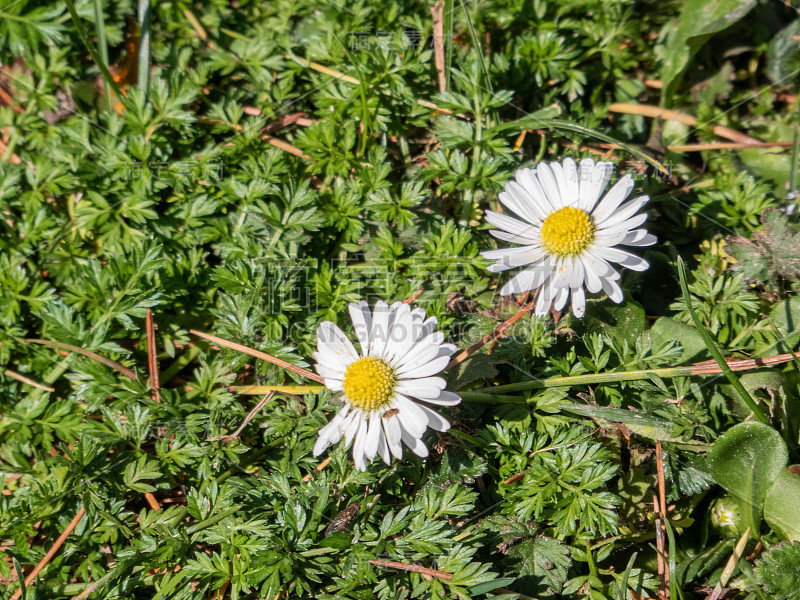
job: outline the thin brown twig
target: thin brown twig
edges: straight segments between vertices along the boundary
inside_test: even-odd
[[[321,462],[314,470],[313,472],[305,475],[302,479],[304,483],[310,480],[314,474],[318,474],[320,472],[329,464],[331,460],[331,456],[329,456]]]
[[[157,500],[153,494],[149,492],[145,492],[144,496],[149,506],[154,510],[160,510],[160,505]]]
[[[635,104],[620,103],[616,103],[609,106],[608,111],[626,114],[633,114],[662,119],[676,121],[691,127],[697,127],[697,121],[695,117],[682,112],[661,108],[656,106]],[[730,128],[718,125],[714,125],[712,129],[715,135],[735,142],[739,142],[749,144],[761,144],[760,140],[751,137]]]
[[[445,58],[443,17],[444,9],[444,0],[437,0],[435,4],[430,7],[433,23],[433,35],[435,64],[438,75],[439,92],[446,92]]]
[[[415,291],[412,295],[403,301],[403,303],[408,304],[412,303],[413,302],[421,295],[424,290],[423,286],[420,287],[420,288]]]
[[[771,142],[751,143],[729,142],[719,142],[715,143],[688,144],[682,145],[668,145],[667,150],[675,152],[688,152],[710,150],[733,149],[766,148],[778,147],[783,148],[787,148],[792,146],[794,142]]]
[[[57,539],[45,555],[26,578],[24,584],[25,588],[28,588],[42,570],[58,551],[72,531],[73,531],[85,513],[85,510],[82,506],[65,529]],[[22,593],[22,585],[12,595],[11,600],[18,600]]]
[[[288,362],[268,354],[228,340],[209,334],[195,330],[190,330],[190,333],[224,347],[238,351],[261,359],[324,385],[324,381],[322,377],[317,374],[307,370]]]
[[[525,476],[525,472],[520,472],[508,478],[503,482],[503,484],[508,485],[517,481],[521,479]]]
[[[4,375],[12,378],[23,383],[30,385],[38,389],[50,392],[55,392],[54,388],[43,385],[9,369],[5,369],[3,372]]]
[[[747,370],[760,367],[784,363],[794,360],[792,354],[781,354],[762,358],[744,359],[733,357],[725,357],[725,361],[733,371]],[[709,361],[704,361],[690,365],[690,375],[722,373],[721,369],[714,359]]]
[[[374,565],[381,566],[419,573],[421,574],[448,580],[452,578],[452,574],[419,566],[394,561],[380,560],[370,560],[369,563]]]
[[[237,438],[243,430],[263,407],[271,400],[275,393],[276,392],[270,390],[248,414],[238,428],[231,434],[223,438],[227,444]]]
[[[516,314],[500,325],[492,332],[470,347],[463,351],[450,361],[445,370],[449,370],[462,362],[485,345],[490,342],[499,337],[518,320],[534,308],[536,299],[534,299],[519,310]]]
[[[77,353],[97,361],[114,369],[132,379],[138,382],[138,377],[132,370],[127,368],[116,362],[101,356],[95,353],[76,346],[48,340],[34,339],[29,339],[23,340],[28,343],[35,343]]]
[[[260,138],[273,146],[282,150],[305,160],[311,160],[311,157],[305,154],[298,148],[284,141],[274,137],[264,132]]]
[[[146,335],[148,351],[148,364],[151,388],[151,399],[160,404],[160,396],[159,371],[156,348],[155,337],[155,327],[152,314],[152,310],[148,307],[146,315]]]

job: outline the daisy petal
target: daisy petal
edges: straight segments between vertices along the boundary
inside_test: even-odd
[[[536,209],[541,219],[545,218],[549,213],[560,207],[554,207],[548,199],[534,170],[526,168],[517,171],[515,177],[517,182],[531,198]]]
[[[620,207],[614,212],[608,214],[604,217],[593,215],[599,227],[608,228],[623,222],[632,216],[646,204],[649,200],[649,196],[640,196],[626,203]]]
[[[401,394],[396,394],[393,404],[399,411],[398,417],[403,428],[410,432],[416,437],[420,437],[424,434],[428,424],[428,419],[426,414],[421,410],[420,406]]]
[[[494,211],[486,210],[485,215],[486,221],[498,228],[513,234],[526,237],[532,237],[534,240],[539,228],[533,225]]]
[[[501,288],[500,293],[502,295],[516,294],[535,289],[544,283],[550,275],[551,269],[548,260],[535,262],[516,275]]]
[[[329,321],[325,321],[318,326],[317,335],[317,346],[319,351],[327,351],[340,359],[345,364],[358,359],[358,354],[353,345],[337,325]]]
[[[449,358],[446,356],[441,356],[425,364],[412,368],[407,364],[397,370],[397,376],[403,376],[402,379],[407,379],[427,377],[442,372],[449,362]]]
[[[629,231],[620,243],[624,245],[635,246],[647,246],[655,244],[657,240],[655,236],[642,229],[636,229],[638,230]]]
[[[400,393],[415,397],[424,398],[436,398],[446,386],[446,381],[440,377],[428,377],[417,379],[400,379],[395,389]]]
[[[370,461],[374,458],[377,452],[379,444],[379,439],[383,434],[382,426],[380,421],[381,419],[379,412],[372,412],[369,417],[367,433],[365,439],[363,451],[367,459]]]
[[[615,281],[608,279],[602,279],[602,286],[604,291],[612,301],[618,304],[623,300],[623,293],[621,288]]]
[[[616,210],[630,193],[634,186],[633,178],[630,175],[626,175],[618,180],[601,201],[597,205],[591,214],[595,222],[598,226],[602,225],[609,216],[614,215]]]
[[[422,458],[428,457],[428,449],[422,441],[421,438],[417,438],[411,435],[406,429],[402,429],[402,441],[410,448],[413,453]]]
[[[576,164],[572,158],[565,158],[563,166],[564,182],[562,192],[562,197],[565,206],[579,206],[580,202],[579,176]]]
[[[418,405],[419,408],[425,412],[429,422],[428,426],[437,431],[443,432],[449,430],[450,426],[450,423],[440,415],[434,411],[423,405]]]
[[[378,358],[382,358],[389,338],[391,309],[384,301],[378,301],[375,305],[373,312],[370,331],[369,352],[369,356]]]
[[[552,206],[558,209],[564,206],[556,179],[551,166],[546,163],[541,163],[537,166],[536,173],[538,178]]]
[[[600,162],[595,165],[591,159],[583,159],[580,164],[579,178],[580,198],[580,208],[588,213],[591,213],[611,177],[613,166],[607,162]]]
[[[419,399],[424,402],[444,406],[455,406],[461,402],[461,398],[455,393],[443,390],[437,397],[433,398],[420,397]]]
[[[566,288],[560,288],[557,293],[553,301],[553,308],[558,311],[562,310],[566,304],[566,303],[569,296],[570,290],[567,286]]]
[[[571,304],[573,313],[576,317],[580,318],[584,316],[586,307],[586,299],[583,287],[578,287],[571,289]]]
[[[372,319],[370,310],[367,302],[362,300],[360,303],[351,303],[348,307],[355,332],[361,348],[361,357],[369,356],[369,335],[371,327],[371,323]]]
[[[601,248],[596,251],[602,258],[619,264],[624,267],[628,268],[635,271],[642,271],[647,269],[649,265],[647,261],[627,251],[617,248]]]

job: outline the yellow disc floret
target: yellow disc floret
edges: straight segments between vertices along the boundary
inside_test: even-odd
[[[364,410],[373,410],[388,404],[392,397],[397,380],[394,370],[385,361],[371,357],[364,357],[350,364],[346,370],[343,385],[344,394],[352,404]]]
[[[550,213],[543,223],[541,230],[541,237],[542,243],[549,253],[562,257],[579,255],[590,245],[594,238],[595,227],[588,214],[579,208],[571,207],[565,207]]]

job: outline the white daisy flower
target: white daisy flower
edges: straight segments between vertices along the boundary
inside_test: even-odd
[[[316,370],[330,391],[343,391],[344,406],[331,422],[320,430],[313,452],[316,457],[344,435],[347,446],[354,441],[353,452],[356,467],[363,472],[377,454],[389,465],[391,456],[402,458],[402,442],[420,457],[426,457],[429,451],[421,439],[428,427],[440,431],[448,431],[450,423],[418,400],[431,404],[450,406],[460,403],[460,396],[445,390],[446,380],[435,376],[445,368],[456,348],[453,344],[444,344],[444,333],[434,331],[438,320],[434,317],[427,318],[424,308],[411,309],[407,304],[396,302],[390,306],[384,301],[377,302],[372,313],[365,300],[348,306],[361,351],[360,356],[354,346],[337,325],[328,321],[321,323],[317,332]]]
[[[541,288],[535,308],[535,314],[545,316],[552,306],[561,311],[570,296],[573,313],[579,317],[584,316],[586,303],[585,290],[591,293],[603,291],[617,304],[624,298],[618,282],[620,275],[610,262],[637,271],[648,269],[647,261],[616,246],[647,246],[656,243],[656,238],[644,229],[638,229],[646,220],[647,214],[636,214],[650,198],[641,196],[622,204],[634,186],[631,176],[626,174],[599,200],[609,181],[613,168],[611,163],[582,159],[578,167],[572,159],[568,158],[561,163],[541,163],[534,169],[520,169],[499,196],[499,201],[520,219],[491,211],[486,212],[486,221],[500,229],[490,231],[496,238],[522,246],[481,252],[484,257],[497,262],[489,267],[489,271],[496,272],[524,266],[500,291],[502,296]]]

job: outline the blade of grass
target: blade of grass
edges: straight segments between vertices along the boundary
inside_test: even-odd
[[[769,421],[759,408],[754,400],[735,375],[717,347],[710,333],[700,321],[693,307],[688,287],[685,264],[682,258],[678,256],[678,271],[684,300],[691,317],[709,352],[716,361],[723,373],[740,396],[742,400],[762,423],[769,425]]]
[[[623,574],[622,580],[618,592],[618,600],[627,600],[628,594],[628,580],[634,564],[636,559],[638,555],[638,552],[634,552],[628,562],[626,569]]]
[[[215,524],[238,511],[242,508],[242,505],[236,505],[215,515],[197,523],[194,525],[186,529],[186,535],[192,535],[199,531]]]
[[[150,4],[149,0],[139,0],[137,13],[140,32],[140,43],[138,61],[138,87],[146,96],[149,92],[150,76]]]
[[[109,71],[107,66],[90,41],[82,22],[75,8],[74,0],[65,0],[69,12],[78,34],[81,40],[100,70],[106,86],[110,87],[114,92],[119,100],[123,101],[124,97],[118,85]]]
[[[673,529],[669,521],[666,517],[666,511],[662,505],[662,510],[665,514],[663,522],[665,526],[669,545],[668,556],[668,568],[666,573],[669,587],[670,595],[671,600],[678,600],[679,595],[683,597],[677,585],[677,579],[674,575],[677,568],[677,551],[676,542]]]
[[[461,6],[465,15],[470,33],[470,37],[478,55],[481,67],[485,80],[485,86],[491,94],[493,89],[488,70],[486,66],[481,45],[476,32],[470,15],[466,5],[466,0],[461,0]]]
[[[108,65],[108,51],[106,37],[105,25],[102,0],[94,0],[95,22],[95,28],[99,55],[104,65]],[[106,109],[109,113],[112,109],[111,96],[108,86],[104,86],[104,92]]]
[[[633,146],[619,141],[612,137],[581,125],[567,121],[551,120],[540,123],[543,128],[558,129],[578,133],[610,143],[616,144],[621,149],[644,160],[650,164],[663,174],[669,174],[669,172],[663,164],[653,158],[647,153]]]
[[[609,106],[608,111],[626,114],[632,114],[675,121],[693,127],[698,127],[696,118],[688,114],[655,106],[634,104],[617,103]],[[742,133],[724,126],[714,125],[712,129],[715,135],[736,142],[748,144],[759,144],[760,140],[753,138]]]
[[[195,359],[201,352],[202,348],[196,344],[194,344],[189,346],[183,354],[176,358],[170,366],[161,374],[160,379],[167,383],[176,375]]]

